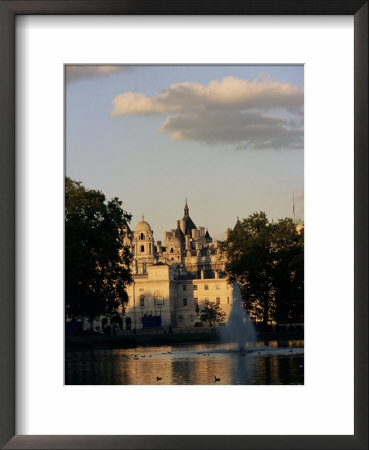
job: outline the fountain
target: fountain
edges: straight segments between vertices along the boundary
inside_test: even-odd
[[[256,347],[256,334],[255,325],[248,315],[245,309],[243,308],[240,290],[238,283],[234,281],[233,287],[232,300],[232,306],[228,321],[221,331],[221,341],[225,343],[236,343],[238,351],[242,351],[247,347]]]

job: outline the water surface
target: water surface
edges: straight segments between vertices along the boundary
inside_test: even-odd
[[[152,347],[138,347],[134,349],[121,349],[71,350],[66,352],[66,384],[81,385],[149,385],[153,384],[178,385],[202,385],[215,384],[238,385],[242,384],[253,385],[284,385],[289,384],[298,385],[304,383],[304,356],[303,341],[269,341],[258,343],[256,348],[238,351],[230,344],[198,344]],[[221,379],[215,382],[215,377]]]

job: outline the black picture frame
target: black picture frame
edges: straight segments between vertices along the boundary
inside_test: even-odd
[[[368,213],[368,1],[360,0],[178,0],[25,0],[0,1],[0,251],[0,445],[7,449],[160,449],[314,449],[368,449]],[[16,165],[15,138],[15,16],[22,14],[80,14],[167,15],[171,14],[202,15],[354,15],[355,68],[354,111],[355,116],[354,149],[355,180],[354,219],[354,262],[355,266],[354,279],[354,331],[355,341],[354,358],[354,435],[344,436],[244,436],[132,436],[15,436],[15,373],[15,297],[16,289],[15,266],[15,222],[15,169]]]

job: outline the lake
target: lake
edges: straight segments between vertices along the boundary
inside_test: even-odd
[[[141,347],[126,349],[66,350],[65,384],[72,385],[205,385],[213,384],[226,385],[299,385],[304,384],[304,340],[290,340],[288,341],[271,341],[259,342],[255,348],[244,351],[238,351],[230,344],[205,343],[197,344],[180,344],[169,346]]]

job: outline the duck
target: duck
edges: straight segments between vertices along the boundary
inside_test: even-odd
[[[162,379],[162,378],[157,376],[156,379],[158,381]]]
[[[220,378],[217,378],[215,375],[214,378],[215,382],[220,381]]]

